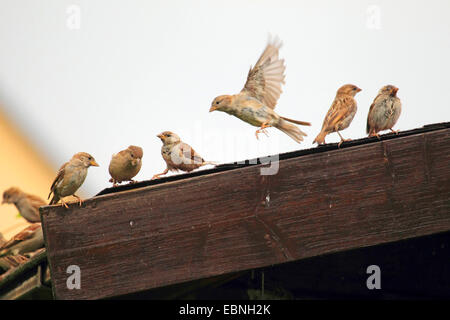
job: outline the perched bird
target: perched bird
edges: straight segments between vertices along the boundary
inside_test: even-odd
[[[159,174],[155,174],[152,179],[158,178],[162,175],[167,174],[169,170],[172,171],[177,171],[179,170],[189,172],[205,165],[211,164],[215,164],[214,162],[206,161],[189,145],[181,141],[180,137],[176,134],[170,131],[166,131],[156,136],[164,143],[161,149],[161,153],[167,165],[165,171]]]
[[[6,240],[3,235],[4,234],[0,233],[0,248],[6,241]]]
[[[280,116],[274,111],[274,109],[282,91],[281,86],[284,82],[285,75],[284,74],[285,69],[284,60],[278,58],[278,52],[281,44],[276,38],[275,41],[269,41],[264,51],[253,68],[250,68],[245,86],[238,94],[232,95],[222,95],[215,98],[212,103],[209,111],[222,111],[234,116],[252,125],[260,128],[255,133],[257,139],[260,132],[264,132],[267,136],[266,128],[271,127],[275,127],[285,133],[297,142],[301,142],[306,133],[302,132],[299,128],[291,123],[300,125],[311,126],[309,122],[294,120]]]
[[[344,139],[339,131],[346,129],[352,121],[357,111],[357,104],[354,96],[362,90],[353,84],[346,84],[339,89],[333,102],[324,120],[321,131],[312,143],[324,144],[326,135],[333,132],[337,132],[341,139],[341,142],[337,145],[340,146],[345,141],[349,141],[352,139]]]
[[[28,194],[20,190],[19,188],[12,187],[3,192],[3,197],[2,204],[14,204],[22,217],[26,219],[29,222],[40,222],[39,207],[47,205],[45,201],[39,197],[34,195]]]
[[[40,223],[34,223],[23,230],[17,234],[11,239],[5,243],[0,248],[0,257],[8,255],[12,255],[23,254],[27,253],[32,252],[44,246],[44,241],[42,227]]]
[[[118,183],[125,181],[135,182],[131,179],[136,176],[140,170],[142,165],[143,149],[140,147],[131,145],[126,149],[119,152],[113,155],[109,167],[109,172],[112,178],[108,181],[113,183],[113,186],[117,186]]]
[[[90,166],[99,166],[95,160],[90,154],[83,152],[79,152],[72,157],[71,160],[62,165],[58,172],[56,177],[51,186],[48,198],[53,194],[53,196],[49,205],[56,204],[60,199],[63,206],[68,207],[62,198],[73,195],[75,197],[79,200],[80,207],[82,203],[82,199],[75,195],[75,193],[83,183],[87,175],[87,171]]]
[[[20,265],[25,263],[29,261],[29,258],[23,255],[7,255],[9,256],[0,257],[0,270],[0,274],[4,272],[11,271],[16,268]],[[0,281],[5,277],[8,273],[7,273],[0,275]]]
[[[377,136],[379,139],[378,131],[388,130],[397,133],[399,132],[392,129],[399,117],[401,112],[401,100],[396,96],[398,89],[397,87],[390,85],[386,85],[380,89],[370,108],[368,115],[366,131],[370,136]]]

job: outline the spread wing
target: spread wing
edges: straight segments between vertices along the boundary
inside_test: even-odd
[[[279,59],[278,54],[279,49],[282,45],[278,38],[273,41],[269,41],[265,49],[254,67],[250,69],[245,86],[240,93],[245,93],[257,99],[270,108],[274,109],[279,98],[282,92],[281,86],[284,82],[285,75],[284,74],[285,68],[284,59]]]
[[[356,103],[352,97],[348,96],[343,96],[341,97],[336,97],[326,116],[324,121],[323,126],[330,129],[334,128],[339,122],[345,119],[352,111]]]
[[[183,142],[182,141],[179,145],[180,158],[181,157],[185,159],[188,159],[194,163],[196,163],[200,164],[204,162],[204,160],[192,147],[187,144]]]
[[[63,164],[59,170],[56,177],[53,182],[50,189],[50,194],[49,192],[48,198],[50,198],[51,194],[54,193],[56,187],[59,182],[64,178],[65,168],[67,166],[68,162],[67,162]]]

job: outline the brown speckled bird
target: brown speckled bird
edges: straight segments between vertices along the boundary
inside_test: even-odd
[[[159,174],[155,174],[152,179],[158,178],[162,175],[167,174],[169,170],[172,171],[177,171],[179,170],[189,172],[207,164],[215,165],[215,163],[209,161],[205,161],[198,153],[187,144],[181,141],[180,137],[176,134],[170,131],[166,131],[156,136],[164,143],[161,149],[161,153],[167,165],[165,171]]]
[[[8,255],[13,255],[22,254],[34,251],[44,246],[44,241],[42,228],[40,223],[34,223],[23,230],[17,234],[11,239],[5,243],[3,245],[0,249],[0,257]]]
[[[291,123],[300,125],[311,126],[309,122],[294,120],[280,116],[274,111],[277,102],[282,92],[281,86],[284,82],[285,74],[284,76],[285,67],[283,59],[279,59],[278,54],[281,43],[278,39],[269,42],[262,54],[253,68],[250,68],[245,86],[240,93],[233,95],[222,95],[215,98],[212,103],[209,111],[222,111],[234,116],[252,125],[260,128],[255,133],[257,139],[260,132],[264,132],[267,136],[266,128],[271,127],[275,127],[285,133],[297,142],[301,142],[306,133],[302,132],[299,128]]]
[[[376,136],[380,139],[378,132],[385,130],[390,130],[396,134],[399,132],[392,129],[396,123],[401,113],[401,100],[396,96],[398,89],[397,87],[391,85],[387,85],[380,89],[369,110],[367,121],[366,132],[371,136]]]
[[[4,234],[0,233],[0,248],[6,241],[6,240],[3,235]]]
[[[55,204],[60,200],[63,206],[68,207],[62,198],[73,195],[75,197],[79,200],[80,207],[82,203],[82,199],[75,195],[75,193],[83,183],[87,175],[88,168],[91,166],[99,166],[95,160],[90,154],[83,152],[79,152],[72,157],[71,160],[62,165],[58,172],[56,177],[50,188],[49,198],[53,193],[53,197],[50,202],[50,205]]]
[[[117,184],[126,181],[135,182],[131,179],[136,176],[140,170],[142,165],[143,149],[140,147],[131,145],[126,149],[119,152],[113,155],[109,167],[109,172],[112,178],[108,181],[113,183],[113,186],[117,186]]]
[[[345,141],[349,141],[352,139],[344,139],[339,131],[346,129],[352,121],[357,111],[357,104],[354,96],[362,90],[356,86],[351,84],[348,84],[343,86],[339,89],[333,102],[325,117],[321,131],[312,143],[324,144],[326,135],[333,132],[337,132],[341,139],[341,142],[337,145],[340,146]]]
[[[28,257],[27,257],[23,255],[7,255],[9,256],[0,257],[0,271],[6,272],[6,271],[10,270],[10,271],[16,268],[20,265],[25,263],[29,261]],[[3,273],[5,274],[0,275],[0,281],[2,281],[8,273]]]
[[[39,197],[34,195],[28,194],[19,189],[20,188],[12,187],[3,192],[3,197],[2,204],[14,204],[22,217],[26,219],[29,222],[40,222],[39,207],[47,205],[45,201]]]

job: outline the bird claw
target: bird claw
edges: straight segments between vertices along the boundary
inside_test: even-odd
[[[399,130],[396,130],[390,129],[391,132],[396,134],[397,136],[399,134]]]
[[[341,146],[343,142],[348,142],[352,140],[353,139],[342,139],[338,144],[338,148],[340,148],[340,146]]]
[[[76,198],[77,198],[79,205],[80,208],[84,202],[81,198],[76,195],[73,196]]]
[[[381,138],[379,134],[377,133],[372,133],[368,136],[371,137],[375,137],[375,136],[379,139],[377,140],[381,140]]]
[[[265,127],[263,127],[261,128],[257,130],[256,130],[255,134],[257,139],[259,140],[258,134],[260,133],[264,133],[268,138],[269,136],[267,130],[266,131]]]

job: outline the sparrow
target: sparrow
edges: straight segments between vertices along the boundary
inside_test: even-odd
[[[7,271],[15,268],[22,264],[23,264],[29,261],[29,260],[26,256],[22,255],[8,255],[10,256],[5,256],[0,258],[0,271],[6,272]],[[4,278],[6,274],[4,274],[0,276],[0,281]]]
[[[345,141],[349,141],[352,139],[344,139],[339,131],[346,129],[352,121],[357,111],[357,104],[354,96],[362,90],[353,84],[347,84],[341,87],[340,87],[332,104],[326,115],[320,132],[313,142],[319,144],[324,144],[326,135],[333,132],[337,132],[341,139],[338,148]]]
[[[399,89],[392,85],[386,85],[380,89],[369,110],[367,121],[366,131],[369,137],[374,136],[380,138],[378,132],[388,129],[397,134],[399,132],[392,129],[399,117],[401,112],[401,101],[396,95]]]
[[[6,241],[6,240],[3,235],[4,234],[0,233],[0,248]]]
[[[112,182],[114,187],[120,183],[124,181],[131,181],[131,183],[134,183],[133,177],[137,175],[140,170],[142,165],[143,149],[140,147],[131,145],[126,149],[119,152],[113,155],[109,167],[109,172],[112,178],[108,182]]]
[[[43,247],[44,243],[43,233],[41,223],[34,223],[23,230],[17,234],[11,239],[5,243],[0,247],[0,257],[11,255],[23,254],[27,253],[32,252]]]
[[[78,199],[80,207],[83,202],[81,198],[74,194],[83,183],[87,175],[87,171],[90,166],[99,166],[95,160],[90,154],[83,152],[79,152],[73,156],[70,160],[62,165],[58,172],[56,177],[51,186],[48,198],[53,194],[53,196],[49,205],[56,204],[60,199],[63,206],[69,208],[62,198],[72,195]]]
[[[12,187],[3,192],[3,197],[2,204],[14,204],[18,210],[21,216],[31,223],[40,222],[39,207],[47,205],[45,201],[39,197],[34,195],[28,194],[20,190],[19,188]]]
[[[181,141],[180,137],[176,134],[168,130],[157,135],[163,143],[161,150],[161,154],[167,165],[167,167],[162,173],[153,175],[152,179],[158,178],[162,175],[167,174],[169,170],[172,171],[177,171],[179,170],[189,172],[202,166],[210,164],[214,165],[214,162],[206,161],[189,145]]]
[[[299,128],[291,123],[307,126],[312,125],[308,122],[295,120],[280,116],[274,111],[277,102],[282,92],[281,85],[285,83],[285,70],[284,59],[279,59],[278,54],[281,43],[277,38],[273,41],[269,41],[265,49],[256,63],[255,66],[250,68],[244,88],[238,94],[232,95],[222,95],[215,97],[208,112],[216,111],[214,110],[225,112],[259,128],[255,133],[257,139],[260,132],[267,134],[266,128],[270,127],[274,127],[282,131],[299,143],[302,141],[306,133],[302,132]]]

